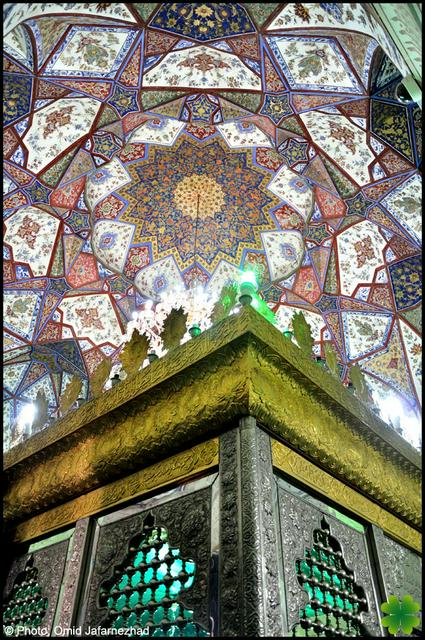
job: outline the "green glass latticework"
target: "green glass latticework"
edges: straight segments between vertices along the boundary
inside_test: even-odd
[[[42,596],[42,588],[38,581],[38,570],[33,565],[32,555],[27,562],[24,570],[16,577],[11,595],[3,606],[3,625],[13,628],[13,635],[16,635],[15,630],[16,627],[24,627],[28,629],[35,629],[40,625],[48,607],[48,599]]]
[[[99,604],[108,608],[108,618],[104,626],[116,629],[134,629],[133,637],[137,634],[137,629],[149,628],[149,635],[156,637],[196,637],[209,636],[209,633],[193,620],[193,611],[186,608],[178,601],[180,595],[193,586],[196,569],[194,561],[182,558],[179,549],[169,547],[167,528],[155,526],[152,515],[145,519],[142,533],[130,541],[128,557],[124,564],[116,568],[114,578],[102,584],[100,589]]]
[[[292,637],[298,637],[357,637],[367,635],[361,619],[361,613],[368,611],[367,601],[363,588],[356,584],[353,572],[348,569],[343,558],[341,547],[337,540],[330,535],[330,528],[324,517],[321,523],[321,529],[316,529],[313,533],[313,544],[311,549],[305,549],[304,558],[298,558],[295,563],[295,567],[299,584],[308,593],[309,603],[300,612],[300,621],[292,628]]]

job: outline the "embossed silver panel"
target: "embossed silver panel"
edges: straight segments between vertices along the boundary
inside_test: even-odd
[[[381,530],[375,527],[374,529],[375,543],[377,548],[380,568],[381,569],[386,599],[390,595],[394,595],[401,599],[404,595],[411,595],[417,602],[422,603],[422,561],[421,557],[409,549],[385,535]],[[404,634],[397,634],[401,636]]]
[[[63,579],[65,563],[67,555],[69,543],[68,539],[49,545],[49,539],[43,542],[45,546],[16,558],[13,562],[7,578],[4,593],[4,599],[7,600],[11,593],[15,581],[19,573],[23,570],[28,559],[32,555],[34,560],[33,565],[38,571],[38,575],[37,579],[42,589],[42,596],[48,599],[48,606],[45,614],[38,629],[41,630],[49,637],[52,633],[52,627],[56,611],[60,587]]]
[[[278,569],[277,542],[277,516],[273,500],[273,476],[269,436],[258,427],[254,418],[246,417],[239,420],[239,426],[223,434],[220,438],[220,602],[221,620],[220,637],[234,636],[253,637],[281,637],[283,628]]]
[[[287,617],[288,628],[284,631],[289,635],[292,628],[299,620],[299,611],[305,607],[309,600],[307,593],[299,584],[296,572],[296,559],[304,557],[304,550],[312,546],[314,529],[319,529],[322,518],[324,515],[330,526],[331,535],[340,543],[345,561],[350,570],[354,572],[356,583],[364,589],[368,603],[368,613],[362,614],[362,622],[371,636],[384,636],[378,612],[378,603],[370,566],[365,534],[341,522],[332,515],[335,511],[316,499],[308,500],[304,499],[305,493],[295,487],[291,490],[290,485],[276,476],[280,518],[281,536],[281,545],[285,585]]]
[[[184,556],[193,560],[196,566],[194,585],[178,598],[179,603],[194,611],[194,620],[210,632],[215,623],[210,617],[209,605],[210,601],[211,513],[211,485],[216,477],[215,475],[182,486],[100,518],[96,526],[91,553],[92,565],[80,600],[78,622],[83,628],[103,626],[107,615],[107,607],[99,607],[100,584],[114,576],[114,568],[120,566],[125,560],[129,552],[129,541],[142,530],[146,516],[151,513],[157,526],[167,528],[170,547],[179,547]]]

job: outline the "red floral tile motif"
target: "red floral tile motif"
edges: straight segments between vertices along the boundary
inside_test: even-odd
[[[81,253],[76,259],[72,266],[71,270],[67,276],[67,280],[70,285],[75,288],[79,288],[90,283],[94,283],[98,280],[99,276],[96,264],[96,258],[91,254],[85,253]]]
[[[145,154],[146,150],[146,146],[140,143],[138,144],[128,144],[117,156],[124,162],[129,162],[138,159],[143,158]]]
[[[11,262],[9,261],[4,260],[3,263],[3,279],[5,283],[13,281],[15,278],[14,270]]]
[[[54,342],[62,339],[62,325],[52,322],[48,322],[45,327],[39,335],[38,338],[38,342],[42,343],[49,342]]]
[[[82,328],[96,328],[101,330],[105,329],[98,314],[98,309],[94,308],[87,308],[83,309],[76,309],[75,312],[77,316],[79,316]]]
[[[313,304],[320,298],[322,292],[313,268],[307,266],[300,269],[296,277],[295,283],[292,289],[295,294]]]
[[[25,216],[22,223],[16,232],[18,236],[24,240],[28,247],[34,249],[37,235],[39,232],[41,227],[34,220],[28,216]]]
[[[89,375],[90,376],[93,374],[99,364],[103,361],[105,357],[99,349],[95,348],[85,352],[83,354],[84,361]]]
[[[398,258],[404,258],[418,253],[418,247],[416,247],[399,236],[393,236],[390,241],[389,246],[397,257]]]
[[[75,207],[84,188],[86,177],[82,175],[82,177],[72,182],[67,185],[53,191],[50,197],[50,204],[53,206],[71,209]]]
[[[124,275],[128,278],[132,280],[137,272],[141,269],[149,264],[149,252],[147,247],[135,247],[130,249],[127,258],[124,268]]]
[[[130,113],[124,117],[122,121],[123,131],[125,134],[131,131],[145,122],[151,118],[151,116],[141,113]]]
[[[282,157],[279,154],[279,153],[272,149],[262,148],[256,150],[256,163],[273,171],[277,171],[282,165],[284,161]]]
[[[293,209],[288,205],[284,205],[273,212],[281,228],[287,230],[301,230],[305,228],[305,222],[301,216]]]
[[[376,257],[374,248],[372,245],[372,240],[370,236],[366,236],[360,241],[354,243],[354,248],[356,252],[357,262],[357,267],[362,267],[368,260]]]
[[[140,67],[141,59],[141,46],[139,46],[136,51],[131,58],[120,77],[120,83],[126,86],[131,87],[137,87],[139,82]]]
[[[170,36],[170,35],[148,29],[146,32],[145,53],[146,57],[157,55],[165,53],[169,50],[178,42],[179,38],[175,36]]]
[[[19,142],[19,140],[12,126],[8,129],[4,130],[3,135],[3,154],[6,159],[11,156],[13,151],[15,150]]]
[[[81,91],[94,97],[98,99],[102,100],[106,99],[111,91],[112,87],[111,83],[105,82],[75,81],[65,80],[60,79],[62,84],[73,89]]]
[[[183,275],[183,279],[185,284],[188,289],[193,288],[199,286],[205,286],[209,279],[208,275],[197,266],[194,266],[186,271]]]
[[[125,203],[115,196],[111,194],[104,199],[95,207],[94,211],[94,215],[96,219],[100,219],[104,218],[111,219],[115,219],[118,215],[125,207]]]
[[[264,55],[264,65],[265,71],[266,85],[267,91],[274,92],[282,92],[286,89],[281,80],[272,63],[268,57]]]
[[[257,34],[252,36],[247,36],[238,38],[234,38],[229,41],[229,44],[238,55],[244,56],[256,59],[259,59],[260,54]]]
[[[394,174],[402,171],[411,170],[413,166],[393,151],[389,150],[383,154],[381,159],[381,163],[386,171],[390,174]]]
[[[3,205],[4,209],[11,209],[22,206],[26,204],[28,204],[27,200],[23,193],[20,191],[9,197],[4,200]]]
[[[388,285],[383,284],[381,285],[375,285],[371,287],[371,291],[368,298],[368,302],[372,304],[378,305],[390,310],[394,310],[394,301],[393,296]]]
[[[24,186],[29,183],[33,180],[33,175],[29,174],[15,166],[9,163],[5,163],[4,167],[7,172],[13,177],[15,181]]]
[[[214,126],[206,124],[200,125],[191,123],[186,126],[186,131],[198,139],[202,140],[210,136],[216,132],[216,128]]]
[[[293,102],[294,106],[297,111],[302,111],[316,107],[320,106],[333,104],[335,102],[340,102],[342,97],[323,96],[305,95],[299,94],[301,95],[293,94]]]
[[[336,218],[345,216],[346,212],[346,205],[342,199],[327,191],[316,186],[314,189],[316,200],[321,212],[323,218]]]

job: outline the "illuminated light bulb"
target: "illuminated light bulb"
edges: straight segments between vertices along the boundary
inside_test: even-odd
[[[255,274],[253,271],[248,270],[244,272],[243,271],[239,278],[240,288],[244,287],[253,288],[256,292],[258,288],[258,285]]]
[[[421,422],[419,417],[412,410],[407,412],[400,398],[392,394],[383,395],[375,391],[372,395],[374,401],[378,408],[381,419],[386,423],[394,428],[406,440],[413,446],[417,448],[421,448]]]
[[[151,300],[147,300],[145,303],[144,309],[148,311],[152,310],[153,305],[153,301]]]
[[[131,315],[131,316],[133,320],[137,320],[138,319],[138,315],[139,315],[137,311],[133,311]]]
[[[36,413],[36,408],[33,403],[29,403],[24,405],[18,417],[18,423],[21,428],[31,428],[32,424],[33,424]]]
[[[239,278],[239,284],[240,294],[239,301],[242,306],[246,306],[252,303],[254,295],[258,289],[258,284],[254,272],[249,270],[242,273]]]

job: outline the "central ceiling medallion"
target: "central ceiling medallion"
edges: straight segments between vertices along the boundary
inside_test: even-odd
[[[219,288],[238,277],[239,270],[245,268],[247,260],[261,261],[265,281],[278,281],[290,275],[300,266],[304,253],[304,243],[300,231],[281,228],[278,211],[284,197],[304,209],[305,204],[311,197],[307,183],[283,165],[278,172],[259,165],[256,161],[257,149],[251,146],[231,147],[219,131],[202,142],[182,131],[173,144],[150,143],[144,156],[124,164],[117,158],[100,168],[91,179],[88,195],[88,203],[92,198],[93,249],[98,260],[107,268],[123,275],[134,283],[142,294],[157,299],[166,289],[182,283],[187,287],[194,277],[213,288]]]
[[[196,220],[211,217],[218,213],[223,212],[223,208],[225,204],[225,195],[222,186],[214,179],[206,174],[194,174],[183,178],[176,186],[174,193],[174,201],[176,208],[184,212],[192,218]]]

